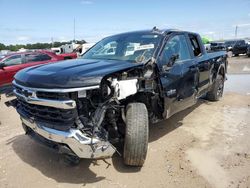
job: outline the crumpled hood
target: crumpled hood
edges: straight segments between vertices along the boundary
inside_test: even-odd
[[[83,87],[88,86],[99,85],[103,77],[109,74],[122,70],[123,70],[144,65],[140,63],[131,63],[126,61],[104,60],[97,60],[77,59],[69,60],[43,65],[32,67],[27,68],[20,71],[15,75],[15,81],[19,84],[29,87],[40,88],[68,88]]]

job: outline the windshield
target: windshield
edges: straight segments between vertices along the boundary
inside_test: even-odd
[[[115,60],[119,60],[124,61],[135,62],[140,63],[148,61],[153,55],[157,46],[159,43],[162,37],[161,35],[153,34],[146,34],[132,33],[130,34],[125,34],[108,37],[104,39],[99,42],[82,56],[83,59],[94,59]]]

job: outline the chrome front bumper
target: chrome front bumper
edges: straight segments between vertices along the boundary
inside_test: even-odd
[[[30,128],[36,133],[45,138],[51,141],[61,144],[66,144],[78,157],[83,158],[103,158],[110,157],[114,154],[116,150],[115,149],[109,142],[101,141],[98,139],[94,138],[90,138],[84,135],[83,134],[80,130],[75,129],[71,129],[68,131],[61,131],[49,128],[44,126],[43,123],[39,122],[33,122],[23,117],[21,117],[21,122],[22,120],[23,124]]]

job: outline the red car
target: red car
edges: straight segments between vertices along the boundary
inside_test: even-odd
[[[2,87],[2,89],[9,86],[13,80],[14,76],[18,71],[27,67],[28,67],[41,64],[51,63],[66,59],[70,59],[76,58],[76,55],[74,54],[56,55],[55,53],[48,51],[46,51],[42,50],[44,51],[26,52],[17,53],[9,54],[4,56],[0,56],[0,90]]]

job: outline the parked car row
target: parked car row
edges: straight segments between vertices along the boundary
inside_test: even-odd
[[[10,86],[13,80],[14,76],[18,71],[27,67],[33,66],[41,64],[52,63],[67,59],[73,59],[77,57],[78,56],[74,53],[70,54],[61,54],[57,55],[54,53],[49,51],[41,50],[40,51],[26,52],[13,53],[5,55],[0,56],[0,93],[4,90]]]
[[[210,45],[210,50],[213,51],[226,51],[226,47],[224,42],[211,42]]]
[[[211,51],[222,51],[233,52],[231,53],[235,56],[238,56],[240,54],[248,54],[250,53],[249,50],[250,46],[245,40],[239,39],[240,40],[235,40],[217,41],[211,42],[210,45],[211,45],[210,48]]]

